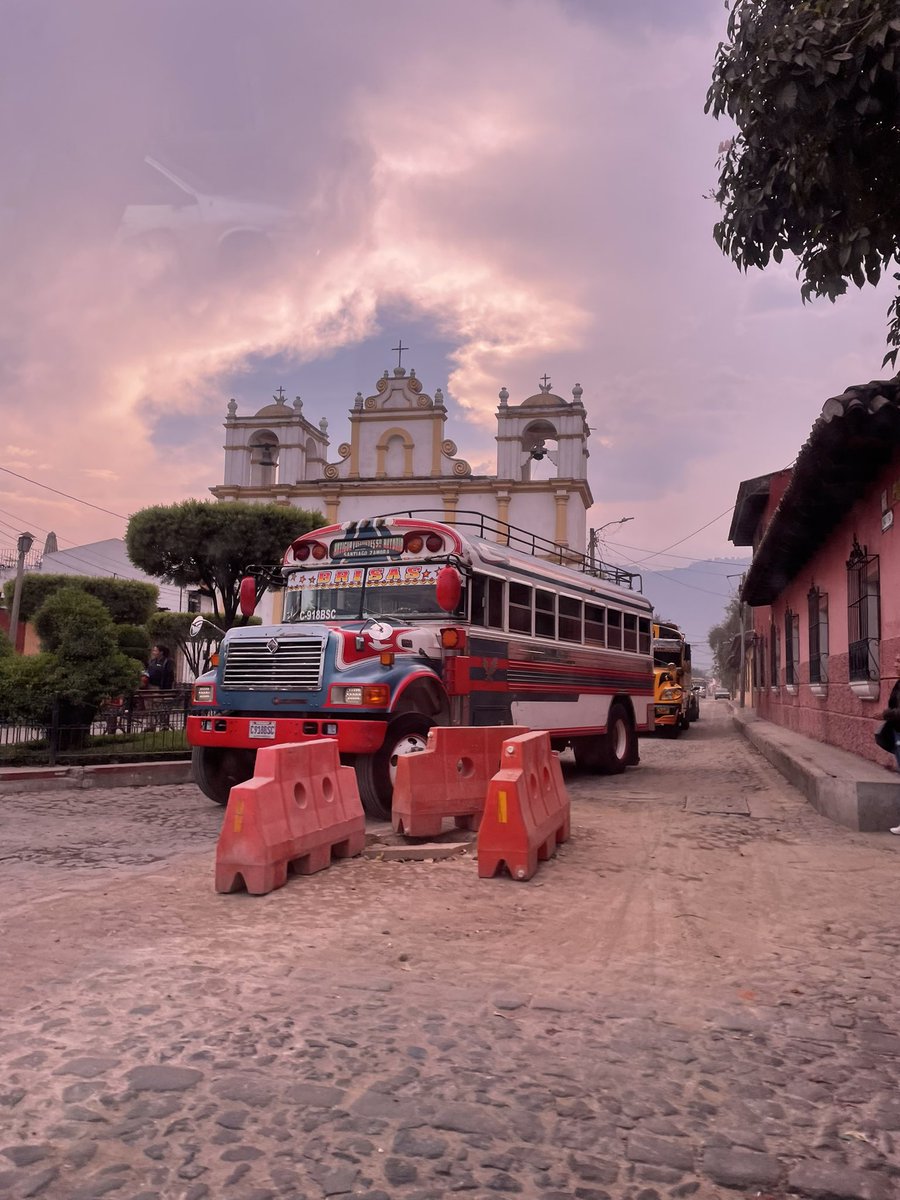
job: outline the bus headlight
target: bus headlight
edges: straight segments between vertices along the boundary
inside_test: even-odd
[[[663,701],[674,701],[680,699],[680,689],[666,688],[661,692],[660,699]]]
[[[330,698],[331,704],[338,705],[359,706],[373,708],[386,708],[390,702],[390,688],[386,685],[363,685],[359,686],[335,687],[331,689]]]

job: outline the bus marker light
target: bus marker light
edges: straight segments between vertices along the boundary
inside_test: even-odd
[[[386,685],[367,685],[362,688],[363,696],[362,702],[365,706],[372,707],[385,707],[389,704],[390,698],[390,688]]]
[[[220,662],[220,655],[217,653],[213,653],[210,657],[210,666],[218,666]]]
[[[404,549],[411,553],[417,554],[421,552],[424,546],[424,540],[420,534],[408,534],[404,543]]]
[[[444,649],[449,649],[462,650],[465,645],[465,634],[463,630],[456,627],[448,627],[441,629],[441,644]]]
[[[394,651],[382,651],[379,656],[381,665],[385,667],[389,667],[393,666],[395,659]]]

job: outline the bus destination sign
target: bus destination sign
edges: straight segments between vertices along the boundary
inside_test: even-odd
[[[376,557],[383,554],[401,554],[403,547],[403,538],[398,536],[388,536],[377,538],[351,539],[343,539],[335,540],[331,545],[331,559],[347,559],[367,557]]]

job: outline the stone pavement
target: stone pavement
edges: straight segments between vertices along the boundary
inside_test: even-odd
[[[0,1013],[0,1195],[68,1200],[201,1200],[347,1196],[417,1198],[508,1194],[545,1200],[661,1200],[665,1197],[800,1196],[882,1200],[900,1194],[897,979],[898,838],[847,832],[819,816],[707,705],[701,723],[677,743],[642,741],[642,767],[603,781],[566,769],[573,800],[573,839],[529,884],[478,880],[470,857],[438,863],[343,862],[267,897],[215,896],[210,886],[217,813],[190,787],[139,790],[73,794],[60,809],[29,796],[4,799]],[[128,840],[157,859],[132,865],[121,857]],[[82,838],[78,867],[65,865],[65,837]],[[33,855],[45,836],[54,844],[51,856]]]

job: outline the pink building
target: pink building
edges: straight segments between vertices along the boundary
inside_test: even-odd
[[[900,378],[853,387],[827,401],[793,467],[740,483],[729,539],[737,546],[753,546],[753,560],[743,583],[742,597],[752,608],[753,638],[747,638],[752,701],[761,718],[885,765],[890,759],[874,745],[873,734],[894,682],[893,662],[900,645],[900,532],[894,525],[894,505],[900,510]]]

